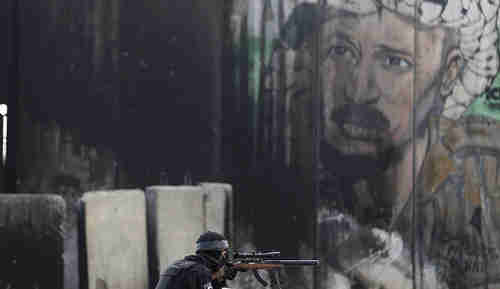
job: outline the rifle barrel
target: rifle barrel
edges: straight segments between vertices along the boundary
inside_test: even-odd
[[[312,266],[319,265],[319,260],[315,259],[307,260],[296,259],[298,260],[263,260],[262,263],[273,264],[289,265],[306,266]]]
[[[245,263],[241,263],[233,265],[236,269],[252,270],[269,269],[279,268],[283,266],[282,264],[278,264],[260,263],[249,263],[251,264]]]

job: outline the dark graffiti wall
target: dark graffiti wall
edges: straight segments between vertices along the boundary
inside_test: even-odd
[[[174,184],[223,179],[235,188],[235,244],[244,248],[279,249],[288,257],[321,258],[321,266],[314,275],[310,268],[286,270],[291,288],[500,288],[500,220],[498,151],[500,144],[498,58],[498,0],[401,1],[397,0],[343,0],[125,1],[53,1],[5,1],[5,10],[11,11],[17,2],[17,14],[9,14],[7,60],[2,85],[13,113],[16,175],[7,180],[28,191],[47,191],[47,166],[63,173],[62,186],[77,186],[80,192],[88,188],[138,187],[158,183]]]
[[[19,158],[13,160],[18,182],[25,178],[32,163],[30,151],[37,150],[31,141],[36,132],[31,129],[32,125],[50,126],[54,122],[66,131],[70,131],[77,151],[80,146],[103,146],[117,155],[117,163],[126,169],[130,182],[129,187],[167,181],[172,184],[182,184],[187,176],[194,181],[206,180],[221,174],[221,96],[222,18],[223,10],[222,0],[209,5],[202,1],[140,1],[108,1],[5,1],[6,26],[5,30],[10,37],[4,58],[6,62],[18,61],[17,65],[5,66],[5,95],[9,95],[12,120],[11,143],[18,142],[19,146],[13,146],[10,155]]]
[[[235,1],[231,18],[233,41],[237,56],[243,55],[248,67],[240,63],[234,73],[233,82],[242,94],[248,94],[250,134],[254,145],[254,160],[272,160],[275,166],[298,176],[303,187],[296,187],[296,200],[303,200],[304,225],[310,226],[298,250],[322,258],[322,266],[315,278],[305,276],[320,288],[487,288],[496,288],[500,285],[498,181],[499,177],[498,150],[499,146],[498,49],[498,1],[400,1],[396,0],[344,1],[277,1]],[[289,178],[282,182],[293,183],[298,181]],[[288,198],[283,192],[281,198]]]

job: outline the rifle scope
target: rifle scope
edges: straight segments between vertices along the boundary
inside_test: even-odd
[[[276,251],[272,252],[234,252],[233,258],[239,258],[243,259],[248,258],[269,258],[278,257],[280,254],[280,252]]]

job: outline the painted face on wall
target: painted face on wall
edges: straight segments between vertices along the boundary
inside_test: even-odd
[[[440,28],[418,28],[415,35],[414,23],[409,19],[384,9],[367,15],[359,15],[342,10],[330,9],[328,13],[328,19],[322,26],[322,89],[324,105],[324,126],[322,154],[326,166],[337,166],[328,154],[333,151],[347,158],[352,157],[376,160],[385,160],[385,168],[389,165],[386,160],[394,159],[389,153],[404,151],[410,141],[412,131],[411,117],[413,101],[416,103],[416,124],[419,131],[425,130],[425,119],[429,112],[440,103],[435,101],[440,97],[442,80],[441,73],[448,64],[443,49],[446,31]]]

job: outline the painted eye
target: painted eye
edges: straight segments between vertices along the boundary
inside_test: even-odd
[[[336,46],[332,47],[332,52],[337,55],[345,55],[348,51],[348,49],[344,46]]]
[[[357,63],[356,55],[352,48],[345,45],[335,45],[330,48],[329,52],[329,56],[335,60],[339,60],[346,61],[350,63],[355,64]]]
[[[389,56],[385,56],[384,61],[384,66],[389,67],[397,67],[402,69],[406,69],[410,67],[411,65],[411,63],[403,58],[402,57],[387,55]]]

